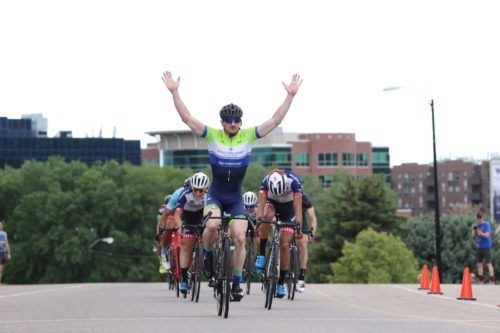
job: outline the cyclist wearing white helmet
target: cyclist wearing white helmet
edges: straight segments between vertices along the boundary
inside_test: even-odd
[[[203,210],[207,202],[207,190],[209,183],[209,177],[200,171],[192,176],[190,182],[190,187],[185,188],[179,198],[175,214],[175,220],[177,225],[184,224],[184,231],[181,240],[180,262],[181,276],[181,282],[180,291],[186,293],[188,289],[188,270],[195,242],[195,229],[186,225],[195,225],[200,224],[203,217]]]
[[[256,218],[256,213],[257,213],[256,209],[258,198],[253,192],[249,191],[243,194],[243,203],[246,211],[249,216],[254,219]]]
[[[243,216],[245,212],[242,202],[241,185],[249,162],[253,143],[258,139],[267,135],[281,123],[289,109],[302,81],[297,73],[293,77],[289,85],[283,84],[287,94],[283,102],[274,114],[260,125],[241,130],[241,118],[243,114],[241,108],[233,104],[226,105],[220,111],[221,124],[224,130],[219,130],[205,125],[191,114],[181,98],[178,90],[180,79],[174,80],[171,73],[166,71],[162,78],[167,88],[171,92],[176,109],[180,117],[189,127],[195,135],[205,138],[208,144],[208,151],[213,174],[212,185],[209,191],[208,203],[205,212],[211,212],[211,217],[220,217],[223,212],[235,217]],[[245,245],[247,225],[246,220],[236,218],[230,222],[230,232],[235,248],[232,261],[233,271],[233,284],[231,293],[234,301],[239,301],[243,296],[243,291],[240,287],[243,266],[246,254]],[[212,277],[213,257],[212,251],[216,238],[217,229],[221,222],[216,219],[209,219],[203,236],[205,249],[204,262],[205,273],[208,277]]]
[[[259,196],[257,219],[264,217],[265,220],[273,220],[277,214],[282,222],[294,222],[300,225],[302,224],[302,187],[299,178],[294,172],[286,170],[274,170],[264,176],[263,178]],[[280,298],[285,295],[284,281],[288,272],[289,262],[289,245],[292,239],[292,236],[295,231],[293,228],[285,227],[280,229],[281,234],[280,253],[280,274],[276,291],[276,296]],[[270,226],[269,224],[261,224],[259,228],[260,230],[260,251],[256,261],[256,269],[258,273],[264,268],[265,262],[265,254]]]

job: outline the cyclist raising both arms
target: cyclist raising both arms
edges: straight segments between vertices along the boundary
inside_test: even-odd
[[[294,222],[300,226],[302,223],[302,186],[296,174],[291,171],[285,170],[274,170],[264,176],[259,195],[259,200],[257,216],[258,221],[262,217],[266,220],[272,220],[278,214],[280,221],[289,223]],[[284,227],[280,229],[281,234],[280,243],[280,273],[276,290],[276,296],[282,298],[285,294],[284,282],[288,272],[289,262],[289,245],[292,240],[292,236],[295,230],[289,227]],[[262,224],[259,226],[260,232],[260,251],[256,261],[256,268],[263,270],[265,265],[265,252],[270,228],[270,224]]]
[[[205,213],[211,212],[212,217],[220,217],[223,212],[235,217],[243,217],[245,213],[242,200],[241,186],[249,161],[253,142],[258,139],[267,135],[281,123],[289,109],[302,81],[299,75],[293,75],[291,83],[287,85],[282,83],[287,93],[284,101],[270,119],[264,121],[261,125],[243,130],[240,130],[242,122],[241,118],[243,113],[241,108],[233,104],[226,105],[220,111],[221,124],[223,129],[219,130],[205,125],[193,117],[182,100],[178,91],[180,79],[174,80],[171,73],[166,71],[162,78],[167,88],[171,92],[176,110],[184,123],[186,123],[195,135],[205,138],[208,144],[208,150],[213,177],[212,183],[208,195],[208,200]],[[235,218],[230,225],[230,232],[235,248],[233,255],[233,283],[231,293],[234,301],[239,301],[243,296],[243,291],[240,287],[240,283],[245,256],[245,241],[247,226],[246,220]],[[207,224],[203,235],[205,252],[204,259],[204,267],[207,275],[211,277],[213,266],[213,255],[212,251],[216,236],[217,227],[222,222],[217,219],[210,219]]]
[[[181,282],[180,291],[186,293],[188,289],[188,271],[194,246],[196,229],[195,229],[186,225],[195,225],[200,224],[203,217],[203,210],[207,201],[207,196],[206,191],[209,184],[209,179],[207,175],[201,172],[192,175],[190,183],[192,187],[186,188],[180,195],[175,214],[176,225],[184,224],[184,232],[181,239],[180,266],[181,272]]]

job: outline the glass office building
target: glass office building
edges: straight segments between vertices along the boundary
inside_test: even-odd
[[[391,182],[391,173],[390,162],[389,147],[372,147],[372,163],[373,173],[382,175],[386,181],[390,184]]]
[[[209,166],[209,157],[207,149],[186,149],[182,150],[166,150],[162,152],[164,166],[168,166],[184,168],[191,168],[196,171],[201,170]],[[252,151],[250,162],[257,162],[265,167],[269,167],[274,165],[279,168],[291,170],[291,146],[287,147],[279,147],[265,146],[263,147],[255,146]]]
[[[33,135],[31,119],[9,119],[4,117],[0,117],[0,167],[2,168],[7,165],[14,167],[19,167],[27,160],[32,160],[45,161],[51,156],[57,155],[63,157],[67,161],[78,160],[90,165],[97,161],[117,160],[119,163],[128,162],[135,165],[141,165],[141,152],[139,140],[127,140],[116,138],[71,138],[71,132],[60,132],[59,136],[54,138],[40,137]]]

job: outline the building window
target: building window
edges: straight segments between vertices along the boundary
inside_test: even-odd
[[[356,156],[356,165],[359,166],[368,166],[368,154],[366,153],[357,153]]]
[[[318,178],[320,182],[324,188],[331,186],[331,185],[333,182],[333,175],[320,175]]]
[[[327,152],[322,152],[318,153],[318,166],[322,167],[333,166],[337,166],[338,164],[338,155],[337,153]]]
[[[372,155],[372,162],[375,164],[385,164],[389,163],[389,153],[385,152],[373,152]]]
[[[309,153],[306,153],[302,152],[300,153],[296,153],[296,166],[301,167],[305,167],[309,166]]]
[[[343,158],[342,156],[343,162],[343,166],[354,166],[355,164],[354,157],[354,153],[343,153]]]
[[[459,172],[453,171],[454,172],[449,172],[448,175],[448,181],[458,181],[459,179]]]

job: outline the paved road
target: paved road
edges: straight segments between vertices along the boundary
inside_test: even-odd
[[[264,296],[257,288],[240,303],[231,303],[229,319],[223,319],[216,316],[216,306],[210,290],[205,285],[198,304],[193,304],[187,299],[177,299],[165,284],[155,283],[117,284],[88,284],[0,286],[0,333],[21,332],[135,332],[222,332],[240,333],[247,332],[277,332],[281,331],[317,333],[326,332],[382,332],[386,333],[417,332],[477,332],[500,331],[500,286],[479,285],[472,288],[477,301],[460,301],[455,299],[460,293],[461,285],[440,285],[444,295],[429,295],[417,289],[418,285],[307,285],[306,293],[298,294],[295,301],[276,300],[271,311],[264,309]]]

